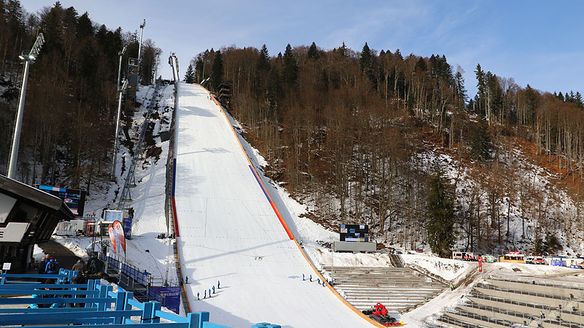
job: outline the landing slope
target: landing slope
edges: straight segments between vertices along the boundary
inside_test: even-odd
[[[249,327],[254,323],[266,321],[280,324],[284,327],[367,327],[372,326],[348,308],[329,290],[313,282],[302,281],[302,274],[315,276],[310,267],[284,229],[274,212],[250,168],[249,163],[224,113],[210,98],[208,92],[199,85],[180,84],[180,91],[178,148],[177,153],[176,204],[180,235],[178,243],[183,273],[190,278],[187,290],[192,311],[211,311],[211,321],[233,327]],[[204,291],[216,285],[219,280],[222,288],[211,298],[203,299]],[[201,299],[197,301],[197,292]]]

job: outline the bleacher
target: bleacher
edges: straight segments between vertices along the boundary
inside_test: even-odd
[[[443,314],[438,320],[438,324],[443,327],[486,327],[490,328],[509,327],[537,327],[552,328],[567,327],[571,328],[584,327],[584,280],[577,282],[560,278],[493,276],[475,285],[463,303]]]
[[[368,309],[379,302],[384,304],[390,311],[407,312],[425,303],[436,296],[444,290],[446,286],[408,268],[390,267],[325,267],[323,268],[333,279],[333,285],[337,290],[347,301],[360,310]]]
[[[209,322],[209,312],[190,313],[185,317],[161,310],[161,305],[157,302],[140,302],[135,299],[132,292],[125,291],[120,288],[114,291],[113,286],[98,280],[90,280],[85,284],[71,284],[74,273],[67,270],[62,270],[57,274],[0,274],[0,326],[25,326],[64,328],[71,325],[84,326],[106,325],[110,327],[122,328],[131,325],[131,327],[176,328],[219,328],[224,327]]]

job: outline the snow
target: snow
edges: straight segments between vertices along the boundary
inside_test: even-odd
[[[405,254],[401,256],[404,262],[408,264],[413,264],[427,270],[432,273],[440,277],[453,283],[457,282],[464,278],[469,273],[477,267],[476,263],[442,258],[429,254]]]
[[[292,198],[286,190],[263,175],[267,162],[238,132],[234,134],[232,127],[241,132],[241,126],[214,103],[205,89],[196,85],[182,84],[179,113],[178,166],[176,200],[181,237],[177,238],[183,275],[188,276],[190,282],[186,287],[192,311],[210,311],[212,322],[234,327],[248,327],[257,322],[272,322],[288,327],[362,327],[371,325],[342,303],[333,292],[314,283],[303,282],[301,276],[315,273],[293,241],[289,239],[250,169],[250,163],[258,171],[260,180],[305,253],[318,269],[328,266],[349,266],[386,267],[391,265],[386,253],[358,254],[334,253],[327,246],[340,236],[303,216],[311,209]],[[135,139],[150,101],[158,101],[160,118],[154,122],[153,136],[157,147],[163,149],[159,159],[149,158],[141,159],[136,168],[136,187],[131,190],[133,200],[125,205],[134,209],[133,239],[127,242],[127,261],[152,273],[157,281],[168,279],[171,284],[178,284],[172,239],[156,239],[157,234],[168,232],[164,210],[168,142],[161,142],[159,134],[169,130],[173,92],[171,86],[162,89],[160,100],[152,99],[153,87],[142,87],[137,95],[143,104],[136,113],[130,135]],[[455,285],[476,269],[476,263],[439,258],[430,254],[404,254],[404,262],[425,269]],[[90,195],[86,208],[99,214],[103,208],[116,208],[115,196],[120,194],[131,159],[129,150],[121,145],[117,163],[118,184],[100,185],[101,192]],[[404,315],[403,320],[411,327],[421,327],[432,315],[457,304],[471,286],[463,286],[453,291],[448,290],[424,305]],[[561,275],[573,273],[572,269],[505,263],[485,264],[484,274],[533,275]],[[466,171],[461,171],[458,163],[446,155],[426,154],[421,157],[422,166],[437,161],[445,166],[447,174],[451,179],[459,179],[458,188],[470,188],[478,186]],[[86,250],[91,248],[92,237],[54,237],[80,257],[87,256]],[[222,288],[212,298],[202,299],[204,292],[219,282]],[[535,181],[545,185],[542,172]],[[35,258],[43,254],[35,248]],[[123,160],[127,171],[121,171]],[[196,300],[198,292],[202,300]],[[308,315],[317,311],[320,315]]]
[[[246,155],[231,127],[232,123],[210,98],[208,92],[198,85],[180,84],[180,95],[176,199],[180,236],[178,242],[183,273],[188,276],[191,283],[186,287],[192,311],[210,311],[212,322],[233,327],[248,327],[257,322],[272,322],[288,327],[354,327],[371,326],[368,322],[352,311],[328,289],[313,283],[303,282],[300,275],[314,272],[297,247],[295,242],[289,239],[252,172]],[[302,229],[295,225],[281,198],[273,199],[293,231],[303,230],[308,235],[310,228]],[[211,298],[197,300],[197,292],[202,299],[203,291],[216,284],[221,281],[221,289]]]
[[[552,182],[558,177],[541,167],[530,162],[520,149],[512,149],[508,151],[501,149],[500,154],[502,169],[514,173],[515,181],[510,181],[526,195],[522,201],[520,192],[512,192],[510,205],[508,197],[500,197],[497,201],[498,212],[503,218],[503,233],[506,233],[506,216],[509,209],[510,225],[510,235],[507,247],[511,249],[518,249],[529,252],[533,246],[536,235],[536,231],[541,234],[547,232],[542,230],[542,226],[530,218],[538,217],[539,213],[534,213],[536,206],[527,204],[531,201],[527,194],[542,194],[543,211],[542,216],[549,219],[547,231],[557,235],[563,247],[563,252],[572,255],[584,253],[584,233],[579,221],[577,204],[566,192]],[[438,167],[456,188],[456,200],[461,210],[468,211],[473,194],[479,196],[481,204],[481,214],[487,218],[489,207],[489,202],[484,173],[470,165],[464,165],[447,154],[442,154],[435,150],[421,153],[413,160],[413,164],[426,171],[430,171],[434,167]],[[464,251],[467,247],[464,233],[458,233],[460,238],[454,248]],[[522,217],[526,217],[526,236],[522,239]],[[505,244],[495,251],[505,253]],[[526,203],[524,212],[518,204],[522,202]]]
[[[157,239],[158,234],[167,232],[166,219],[164,210],[166,177],[166,163],[168,156],[169,141],[161,142],[159,133],[170,129],[173,86],[162,87],[160,100],[152,99],[154,87],[142,86],[137,94],[137,98],[143,105],[134,113],[133,122],[133,127],[130,131],[130,136],[136,141],[147,109],[151,102],[158,101],[158,111],[161,119],[155,122],[153,133],[156,146],[163,149],[157,162],[154,158],[141,158],[135,170],[136,187],[131,189],[132,200],[125,203],[125,207],[133,207],[135,212],[132,233],[133,239],[127,241],[127,254],[121,253],[112,256],[124,259],[129,263],[151,273],[156,286],[166,280],[171,285],[178,285],[172,239]],[[117,184],[113,183],[107,186],[101,186],[101,192],[95,192],[90,195],[86,204],[86,212],[94,215],[99,219],[103,208],[117,209],[117,205],[132,157],[128,149],[121,144],[117,158]],[[88,257],[87,251],[91,249],[92,237],[64,237],[54,236],[55,240],[70,249],[79,257]],[[97,238],[95,249],[99,249],[100,238]],[[109,238],[105,237],[102,241],[109,245]],[[125,171],[122,173],[122,164],[125,160]]]

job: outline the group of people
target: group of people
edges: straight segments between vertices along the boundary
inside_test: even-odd
[[[324,286],[322,287],[326,287],[326,283],[328,283],[329,285],[333,285],[333,283],[334,283],[332,279],[327,279],[327,280],[325,284],[325,280],[320,281],[322,280],[319,278],[316,279],[316,280],[318,284]],[[309,274],[308,279],[308,281],[312,282],[313,280],[312,274]],[[302,276],[302,280],[304,281],[307,280],[305,275],[303,272]]]
[[[212,295],[216,294],[216,289],[214,284],[211,289],[210,287],[208,290],[204,290],[203,299],[210,298],[212,297]],[[219,289],[221,288],[220,281],[218,281],[217,284],[217,289]],[[197,300],[200,300],[200,294],[201,293],[197,292]],[[188,276],[186,279],[186,283],[188,283]]]

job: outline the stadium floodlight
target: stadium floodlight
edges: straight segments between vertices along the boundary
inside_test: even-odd
[[[30,63],[34,62],[38,56],[41,49],[45,41],[43,34],[39,33],[28,55],[20,55],[19,58],[24,62],[25,66],[23,76],[23,81],[20,96],[17,114],[11,151],[8,172],[8,177],[12,179],[16,179],[16,175],[18,156],[20,137],[22,127],[23,115],[26,92],[29,70]]]
[[[142,24],[140,26],[141,31],[140,36],[138,51],[138,83],[137,87],[139,87],[141,78],[140,80],[141,58],[142,44],[143,36],[143,32],[146,25],[146,20],[144,19]]]
[[[118,144],[119,130],[121,111],[122,104],[123,94],[127,88],[128,84],[128,80],[124,79],[122,86],[118,88],[118,104],[116,120],[116,124],[114,140],[114,144],[112,160],[112,180],[116,182],[116,168],[117,160]]]
[[[117,89],[119,93],[119,91],[121,87],[121,83],[120,85],[121,79],[122,61],[124,55],[127,49],[127,46],[124,46],[120,52],[118,52],[119,58],[118,76],[117,81]]]

